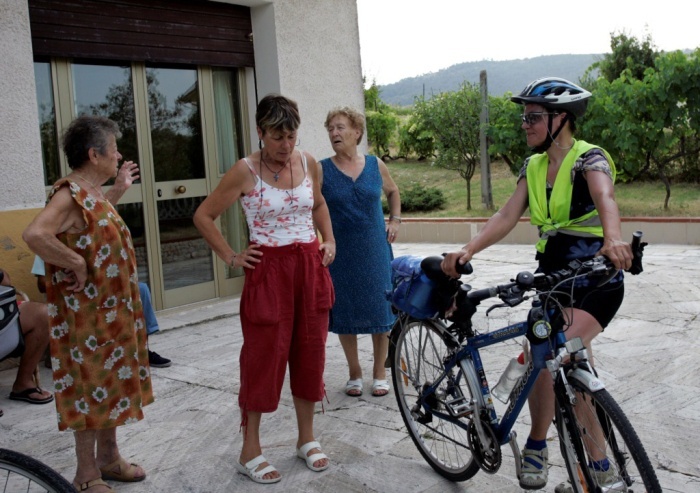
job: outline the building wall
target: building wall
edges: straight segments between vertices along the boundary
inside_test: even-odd
[[[309,152],[318,159],[330,156],[332,150],[323,124],[328,111],[335,106],[352,106],[362,111],[364,107],[364,98],[356,1],[343,0],[277,0],[270,4],[252,8],[252,14],[258,95],[259,99],[271,92],[277,92],[296,100],[299,104],[302,123],[300,129],[300,148]],[[365,137],[362,149],[367,149]],[[253,131],[256,147],[257,138]]]
[[[21,233],[43,205],[44,199],[43,175],[34,78],[32,49],[29,24],[27,0],[0,0],[0,244],[0,267],[9,271],[14,283],[30,294],[37,295],[34,278],[29,273],[33,256],[21,238]]]

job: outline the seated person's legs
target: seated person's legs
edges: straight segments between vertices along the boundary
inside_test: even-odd
[[[22,303],[19,307],[20,318],[19,319],[25,342],[25,351],[21,357],[17,374],[10,396],[11,400],[20,400],[36,404],[44,404],[53,401],[53,397],[50,392],[40,389],[34,379],[34,374],[37,366],[48,346],[49,340],[49,332],[48,309],[46,304],[31,301]]]
[[[25,343],[25,350],[21,357],[18,372],[9,398],[13,400],[20,400],[36,404],[43,404],[53,401],[53,394],[39,388],[34,378],[37,365],[48,346],[49,336],[48,308],[46,304],[34,302],[22,302],[19,307],[19,320]],[[0,284],[7,286],[13,286],[8,273],[0,268]]]
[[[152,303],[150,291],[148,285],[142,282],[139,282],[139,288],[143,311],[147,332],[149,336],[159,330],[159,326]],[[163,357],[154,351],[150,351],[150,343],[149,345],[149,362],[150,366],[159,368],[171,366],[171,360]]]

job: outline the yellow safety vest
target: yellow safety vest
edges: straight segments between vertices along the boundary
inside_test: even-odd
[[[576,139],[572,148],[567,154],[558,171],[548,204],[546,188],[548,163],[548,155],[545,153],[533,155],[530,159],[526,171],[529,205],[532,224],[538,226],[540,238],[536,245],[537,252],[544,252],[548,238],[555,235],[560,231],[570,235],[588,237],[603,237],[603,227],[596,209],[580,217],[573,219],[569,218],[574,178],[572,168],[581,155],[595,148],[601,149],[605,155],[610,165],[613,183],[615,182],[616,170],[613,161],[608,152],[599,147]]]

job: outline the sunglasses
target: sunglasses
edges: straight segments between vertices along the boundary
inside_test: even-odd
[[[533,112],[529,113],[525,113],[520,115],[522,122],[529,125],[534,125],[542,120],[543,116],[548,115],[558,115],[561,113],[555,112]]]

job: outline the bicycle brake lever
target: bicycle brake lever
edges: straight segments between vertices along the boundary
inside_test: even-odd
[[[512,297],[510,298],[502,299],[503,303],[493,305],[486,310],[486,316],[493,310],[497,308],[511,307],[511,308],[516,306],[524,301],[524,297]]]
[[[509,307],[507,306],[510,306],[505,303],[501,303],[499,304],[493,305],[487,309],[487,310],[485,314],[487,317],[491,311],[498,308]]]

